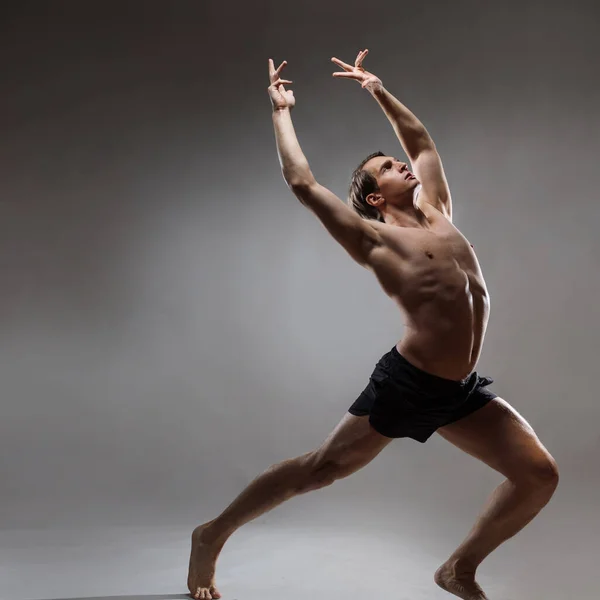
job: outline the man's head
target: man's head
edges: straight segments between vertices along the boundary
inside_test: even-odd
[[[408,169],[406,163],[377,151],[365,158],[354,171],[352,176],[348,199],[348,203],[362,218],[377,220],[384,222],[384,214],[387,207],[403,208],[407,206],[413,206],[413,195],[420,182]]]

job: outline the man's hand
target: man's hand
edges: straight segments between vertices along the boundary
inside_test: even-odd
[[[346,78],[353,79],[361,83],[361,87],[371,92],[372,92],[382,89],[382,83],[380,79],[373,74],[368,72],[362,67],[362,63],[369,51],[366,49],[359,52],[355,61],[354,66],[349,65],[334,57],[330,60],[343,69],[343,72],[334,72],[332,77]]]
[[[288,62],[284,60],[276,70],[272,59],[269,59],[269,71],[270,85],[268,89],[274,111],[293,108],[295,104],[295,99],[292,90],[285,90],[284,84],[291,84],[293,81],[285,80],[280,78],[281,72]]]

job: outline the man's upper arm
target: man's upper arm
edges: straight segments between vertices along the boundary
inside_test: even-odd
[[[424,202],[431,204],[452,220],[452,207],[451,196],[441,160],[441,159],[435,147],[422,150],[411,162],[415,174],[422,184],[422,189],[417,200],[417,204]]]
[[[292,190],[302,203],[310,209],[319,219],[329,232],[359,264],[366,266],[371,249],[380,243],[379,233],[366,221],[329,190],[315,181],[307,184],[292,186]]]

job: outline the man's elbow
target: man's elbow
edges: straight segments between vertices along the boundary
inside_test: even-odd
[[[284,162],[281,169],[282,175],[287,185],[292,189],[305,186],[312,182],[315,179],[308,163],[304,160],[290,160]]]
[[[294,174],[293,176],[285,177],[284,178],[288,186],[292,191],[295,194],[300,197],[301,195],[306,194],[309,190],[316,182],[316,181],[312,173],[308,172],[303,174]]]

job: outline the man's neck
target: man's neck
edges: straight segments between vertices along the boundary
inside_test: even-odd
[[[416,206],[417,193],[411,193],[410,198],[405,198],[406,206],[401,206],[387,205],[384,215],[384,219],[386,224],[402,227],[423,228],[425,222],[425,218],[422,212]]]

